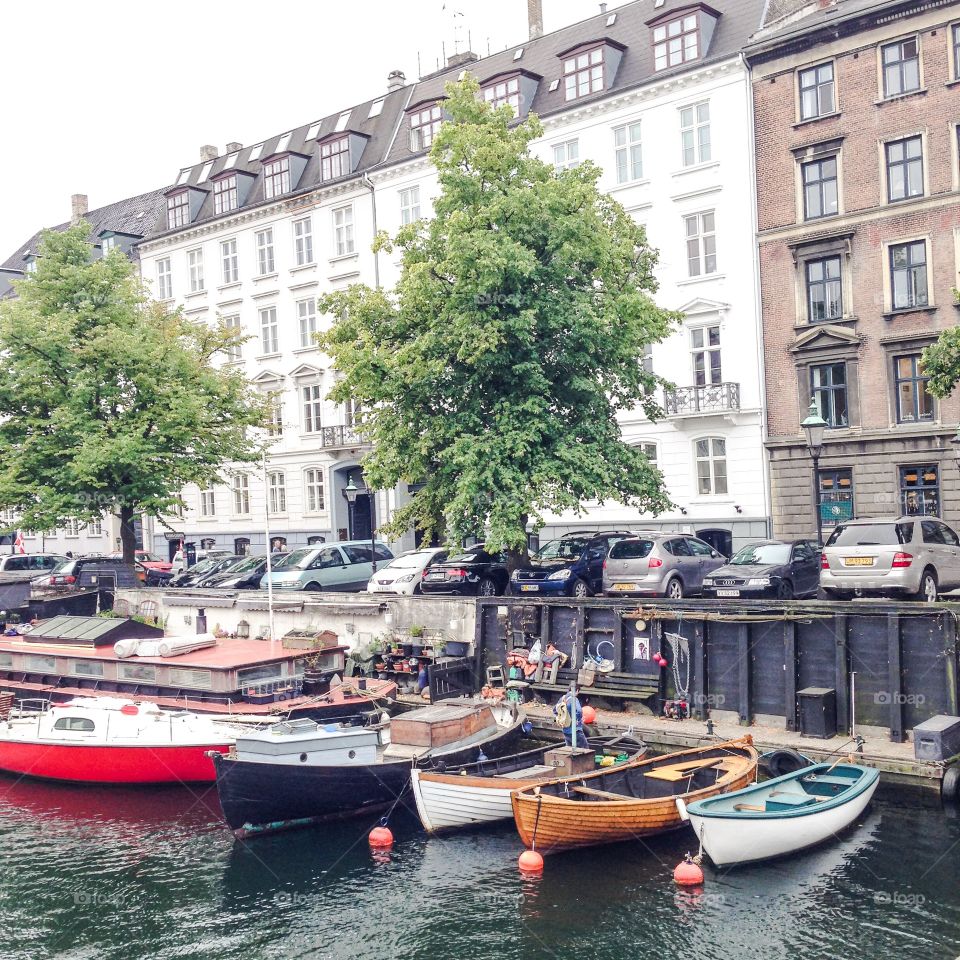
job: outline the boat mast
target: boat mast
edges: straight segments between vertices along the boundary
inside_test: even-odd
[[[266,570],[268,601],[268,618],[270,638],[270,643],[274,645],[276,636],[274,617],[272,571],[272,548],[269,518],[270,509],[269,504],[270,491],[266,447],[262,452],[262,460],[265,498],[264,505],[264,522],[266,553]]]

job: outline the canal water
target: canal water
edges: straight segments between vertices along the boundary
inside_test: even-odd
[[[236,842],[221,825],[215,791],[84,789],[3,779],[0,784],[0,959],[128,960],[308,958],[315,960],[578,958],[604,960],[841,960],[955,960],[960,954],[960,820],[914,799],[879,797],[855,828],[834,844],[777,863],[708,874],[702,893],[677,889],[671,881],[671,869],[690,845],[692,834],[550,857],[541,880],[522,879],[515,864],[522,845],[511,828],[427,840],[410,817],[394,817],[397,844],[388,856],[373,856],[365,840],[371,821],[357,821]]]

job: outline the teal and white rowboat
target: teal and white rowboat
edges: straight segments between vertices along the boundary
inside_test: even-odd
[[[827,841],[849,826],[864,810],[875,792],[879,778],[878,770],[850,763],[832,765],[816,764],[774,779],[736,791],[685,805],[678,799],[681,816],[689,821],[711,861],[718,866],[755,862],[789,854]]]

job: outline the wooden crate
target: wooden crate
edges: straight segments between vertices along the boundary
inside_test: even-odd
[[[440,703],[433,706],[420,709],[404,714],[393,719],[390,726],[392,743],[420,747],[438,747],[488,731],[492,732],[497,726],[490,707],[445,704]]]

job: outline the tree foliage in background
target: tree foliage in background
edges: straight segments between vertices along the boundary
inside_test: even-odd
[[[936,341],[925,349],[922,355],[922,363],[924,374],[929,377],[928,388],[933,395],[941,399],[948,397],[953,391],[960,380],[960,326],[955,326],[942,332]]]
[[[402,254],[402,275],[393,294],[359,285],[321,299],[321,307],[338,318],[320,341],[343,376],[330,394],[338,402],[352,398],[364,407],[364,430],[374,446],[363,467],[373,488],[388,488],[400,482],[424,484],[388,526],[396,534],[412,525],[455,541],[467,536],[483,535],[490,545],[525,553],[527,520],[540,524],[542,511],[580,510],[585,501],[614,499],[654,514],[670,506],[661,475],[637,448],[623,443],[616,413],[639,406],[652,420],[662,413],[653,397],[659,378],[643,370],[644,346],[665,337],[676,317],[653,303],[655,252],[648,246],[643,228],[596,186],[601,172],[589,163],[560,172],[531,154],[528,144],[543,133],[536,116],[512,126],[510,106],[494,110],[481,99],[475,79],[448,85],[447,115],[430,152],[441,186],[432,219],[405,226],[393,241]],[[390,251],[392,244],[381,236],[380,247]]]
[[[140,513],[157,517],[180,506],[180,492],[187,483],[209,484],[226,463],[249,461],[259,456],[250,439],[250,428],[263,422],[264,406],[239,372],[215,369],[211,361],[237,339],[222,324],[212,328],[189,320],[149,300],[132,264],[117,250],[100,260],[92,260],[88,224],[82,223],[62,233],[46,232],[40,245],[36,271],[16,284],[18,298],[0,304],[0,411],[0,507],[16,509],[25,529],[48,530],[74,519],[89,522],[108,510],[120,516],[124,560],[132,562],[135,548],[134,517]]]

